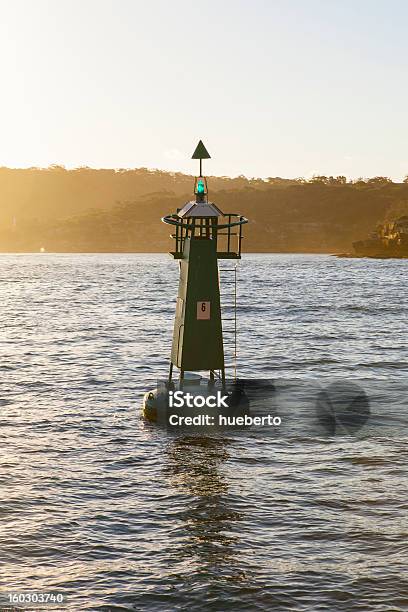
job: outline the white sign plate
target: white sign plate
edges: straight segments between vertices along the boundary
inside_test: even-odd
[[[197,303],[197,320],[209,320],[210,318],[210,302],[208,301],[200,301],[198,302]]]

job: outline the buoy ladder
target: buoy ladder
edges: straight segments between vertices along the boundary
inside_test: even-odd
[[[233,273],[233,277],[230,279],[221,279],[220,275],[221,292],[222,298],[226,297],[232,299],[232,303],[222,305],[222,310],[226,307],[232,308],[232,317],[222,317],[223,333],[233,334],[233,361],[234,381],[237,377],[237,263],[231,268],[220,268],[218,272],[224,272]],[[221,288],[225,285],[233,285],[233,295],[225,295]],[[224,322],[232,322],[233,324],[232,328],[224,329]]]

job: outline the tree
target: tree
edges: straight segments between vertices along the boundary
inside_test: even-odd
[[[315,184],[328,184],[329,180],[326,176],[322,175],[314,175],[309,181],[310,183]]]
[[[367,184],[374,185],[378,185],[378,186],[391,184],[392,182],[391,178],[381,176],[377,176],[367,180]]]

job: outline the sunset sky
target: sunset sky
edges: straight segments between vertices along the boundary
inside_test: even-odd
[[[0,165],[19,167],[63,164],[69,167],[147,167],[194,172],[196,164],[189,159],[198,139],[202,138],[213,157],[204,167],[209,174],[258,176],[309,177],[314,174],[344,174],[350,177],[385,175],[399,180],[408,173],[408,105],[407,50],[408,3],[403,0],[208,0],[203,3],[180,0],[0,0],[1,113]]]

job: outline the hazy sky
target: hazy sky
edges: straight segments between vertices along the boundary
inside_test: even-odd
[[[202,138],[213,158],[204,165],[207,174],[294,177],[318,174],[344,174],[350,177],[385,175],[398,179],[408,174],[408,35],[408,2],[401,0],[208,0],[201,2],[178,0],[0,0],[0,165],[20,167],[57,163],[72,167],[87,165],[94,167],[148,167],[194,172],[197,164],[189,159],[198,139]]]

